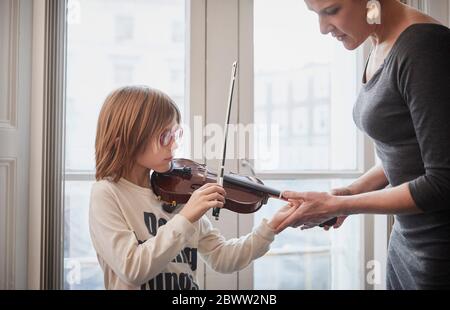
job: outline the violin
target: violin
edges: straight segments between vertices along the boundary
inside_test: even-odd
[[[166,211],[172,212],[178,205],[187,203],[194,191],[207,183],[217,183],[217,174],[212,172],[204,165],[188,159],[179,158],[172,160],[171,167],[167,172],[161,173],[154,171],[151,176],[151,185],[154,192],[161,200],[167,203]],[[269,198],[275,198],[285,200],[280,191],[267,186],[258,178],[249,176],[243,176],[231,173],[223,175],[223,186],[226,192],[225,202],[223,208],[238,213],[248,214],[258,211],[261,207],[267,203]],[[322,227],[325,225],[333,226],[336,221],[336,217],[320,225]]]
[[[217,174],[210,171],[204,164],[200,164],[188,159],[172,159],[170,170],[163,173],[153,172],[151,178],[151,183],[154,193],[163,201],[170,204],[174,208],[179,204],[183,204],[187,202],[194,191],[207,183],[217,183]],[[227,209],[234,212],[247,214],[257,212],[271,197],[284,200],[281,196],[281,192],[275,189],[265,186],[261,180],[255,177],[243,176],[236,174],[227,174],[223,176],[223,187],[226,192],[225,202],[223,208]]]

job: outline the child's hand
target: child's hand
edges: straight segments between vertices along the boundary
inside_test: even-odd
[[[289,203],[279,209],[268,223],[269,226],[274,230],[288,217],[301,205],[301,203],[293,202],[289,202]]]
[[[200,219],[200,217],[206,213],[209,209],[219,207],[217,208],[222,208],[225,202],[225,197],[226,193],[222,186],[215,183],[208,183],[194,191],[189,200],[184,207],[179,213],[184,216],[192,223],[193,223]]]

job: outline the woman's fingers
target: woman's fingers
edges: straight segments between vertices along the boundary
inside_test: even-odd
[[[289,199],[300,200],[305,200],[306,193],[290,191],[286,191],[282,192],[282,197]]]
[[[338,228],[342,225],[346,218],[346,216],[341,216],[340,218],[339,216],[335,225],[333,225],[333,228],[337,229]]]
[[[310,229],[315,227],[318,226],[313,224],[311,225],[306,224],[304,225],[303,225],[299,228],[302,230]]]
[[[298,207],[299,206],[305,201],[301,199],[288,199],[288,202],[293,205]]]

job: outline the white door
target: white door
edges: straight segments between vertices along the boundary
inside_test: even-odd
[[[28,0],[0,0],[0,289],[25,289],[27,281],[26,277],[27,273],[28,190],[29,130],[29,125],[31,61],[31,24],[32,2]]]

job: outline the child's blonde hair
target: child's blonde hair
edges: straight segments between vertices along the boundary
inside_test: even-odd
[[[127,86],[115,90],[106,98],[99,115],[95,145],[96,169],[96,180],[100,180],[106,177],[111,177],[116,182],[131,169],[139,152],[143,151],[148,141],[155,141],[166,127],[175,119],[179,124],[182,118],[176,105],[169,96],[158,90],[143,86]]]

